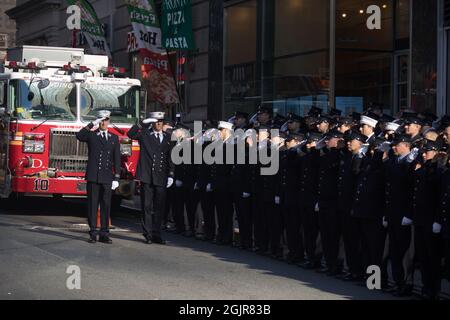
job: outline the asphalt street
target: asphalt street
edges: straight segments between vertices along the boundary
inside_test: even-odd
[[[51,199],[27,199],[18,203],[11,203],[0,200],[0,299],[126,299],[165,300],[170,299],[207,300],[211,299],[228,300],[243,299],[256,300],[269,299],[300,300],[323,299],[393,299],[391,295],[371,290],[353,283],[348,283],[249,252],[229,247],[223,247],[178,235],[164,234],[168,244],[164,246],[144,244],[139,231],[139,219],[130,211],[124,210],[113,218],[113,223],[116,228],[112,233],[113,245],[87,243],[85,206],[75,201],[64,202]],[[68,266],[77,265],[81,272],[81,290],[69,290],[66,286],[67,278],[71,275],[66,273]]]

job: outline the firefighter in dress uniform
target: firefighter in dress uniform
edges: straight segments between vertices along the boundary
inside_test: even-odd
[[[88,222],[90,230],[90,243],[96,243],[98,234],[100,235],[98,240],[103,243],[111,244],[112,240],[109,237],[109,227],[111,203],[112,191],[118,188],[119,184],[121,165],[121,159],[119,139],[117,135],[108,132],[108,128],[111,114],[109,111],[99,111],[97,115],[98,119],[91,123],[76,134],[77,140],[88,143],[88,162],[86,174],[88,201]],[[99,233],[97,229],[97,213],[100,204],[100,214],[101,228]],[[91,130],[98,125],[98,129],[94,131]]]
[[[141,150],[136,174],[136,178],[141,182],[142,225],[145,242],[149,244],[153,243],[165,245],[165,242],[161,236],[161,226],[162,218],[165,209],[167,189],[173,185],[174,181],[174,165],[171,158],[172,143],[171,142],[171,136],[163,131],[165,113],[161,112],[151,112],[149,117],[131,128],[127,135],[132,139],[139,141]],[[150,123],[153,126],[149,127]]]

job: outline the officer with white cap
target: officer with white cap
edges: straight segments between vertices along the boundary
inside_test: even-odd
[[[131,139],[139,141],[141,151],[136,174],[136,178],[141,181],[141,201],[143,214],[142,219],[143,234],[146,243],[166,244],[161,235],[161,225],[166,203],[167,188],[171,187],[174,181],[174,165],[171,158],[172,145],[171,140],[171,136],[163,131],[165,116],[165,112],[151,112],[148,117],[140,123],[132,127],[128,133],[128,135]],[[149,127],[150,123],[153,126]]]
[[[361,115],[360,126],[361,124],[360,132],[364,135],[368,137],[368,140],[365,142],[371,144],[376,137],[375,134],[375,129],[378,123],[378,119],[376,115],[372,113],[368,113],[367,115]]]
[[[97,212],[100,204],[100,215],[101,225],[99,241],[105,243],[111,244],[112,242],[109,236],[109,222],[112,192],[119,186],[120,173],[121,169],[121,159],[119,139],[117,135],[108,132],[108,128],[110,123],[111,112],[104,110],[100,110],[97,115],[97,119],[81,130],[76,136],[78,140],[88,144],[88,163],[86,173],[88,201],[88,221],[90,229],[90,237],[89,242],[94,244],[97,240]],[[91,130],[95,127],[99,127],[94,131]]]
[[[218,125],[218,129],[220,133],[221,144],[218,148],[222,150],[223,159],[222,163],[214,163],[211,167],[211,172],[210,179],[217,211],[217,232],[216,243],[220,245],[231,245],[233,238],[233,199],[231,179],[232,164],[227,164],[227,153],[231,151],[229,149],[234,148],[234,140],[232,135],[232,131],[234,127],[233,123],[225,121],[220,121]]]

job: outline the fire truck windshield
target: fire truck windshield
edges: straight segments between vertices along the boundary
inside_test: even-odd
[[[15,110],[15,114],[19,120],[44,120],[48,119],[62,121],[76,121],[76,87],[73,83],[67,82],[62,82],[50,81],[44,82],[40,79],[35,78],[27,81],[23,80],[12,80]]]
[[[118,123],[134,124],[139,117],[139,109],[140,87],[136,86],[130,86],[117,84],[111,85],[101,84],[83,83],[81,86],[81,119],[86,122],[94,120],[98,111],[101,110],[106,110],[111,111],[111,118],[113,122]]]

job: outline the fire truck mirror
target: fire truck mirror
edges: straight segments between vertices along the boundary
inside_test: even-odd
[[[33,92],[29,91],[31,92],[29,92],[27,97],[28,101],[32,101],[33,100],[35,96]]]
[[[1,81],[0,82],[0,107],[4,108],[6,112],[6,91],[7,93],[6,83]]]

